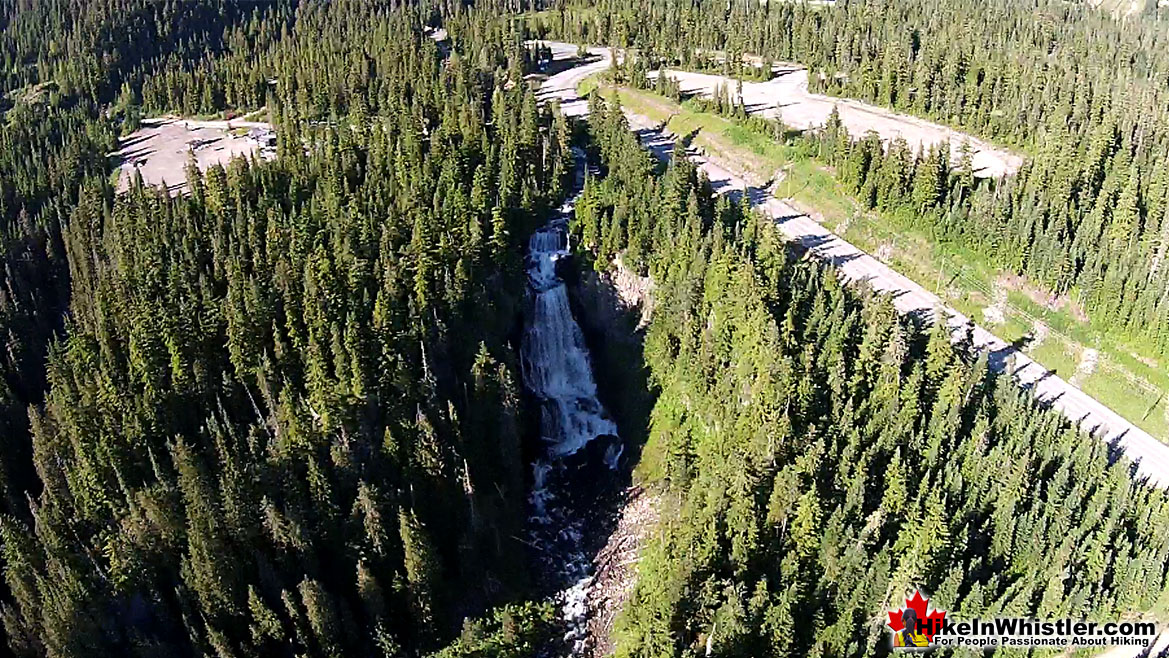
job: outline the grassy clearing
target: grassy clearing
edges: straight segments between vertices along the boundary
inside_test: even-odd
[[[637,113],[656,121],[666,121],[669,129],[677,135],[693,136],[692,143],[720,160],[734,163],[739,173],[744,174],[748,181],[757,184],[771,179],[786,164],[793,161],[792,149],[767,135],[757,132],[726,118],[697,110],[690,103],[678,104],[667,98],[645,91],[622,88],[617,91],[622,105]],[[613,89],[605,88],[611,98]]]
[[[1065,379],[1073,378],[1087,348],[1097,349],[1101,355],[1093,372],[1077,376],[1077,386],[1158,439],[1169,443],[1169,367],[1141,356],[1141,346],[1075,317],[1066,306],[1054,310],[1036,302],[1023,291],[1003,287],[1001,274],[981,255],[959,246],[934,240],[926,227],[916,228],[912,216],[864,210],[828,169],[798,145],[783,143],[770,135],[740,122],[697,110],[692,103],[680,104],[649,91],[601,87],[610,98],[615,92],[624,106],[655,121],[665,121],[674,134],[693,135],[693,143],[721,161],[730,162],[754,185],[783,175],[776,192],[860,248],[877,256],[899,272],[946,299],[947,303],[1009,342],[1021,342],[1030,356]],[[991,324],[983,311],[995,304],[1002,310],[1002,323]],[[599,84],[594,76],[580,85],[590,91]]]
[[[266,106],[264,106],[236,118],[237,120],[254,121],[268,121],[268,114]]]
[[[950,305],[988,328],[1008,342],[1021,341],[1032,358],[1065,379],[1071,379],[1076,372],[1085,350],[1090,347],[1099,351],[1100,357],[1094,370],[1077,378],[1076,385],[1158,439],[1169,442],[1169,417],[1165,410],[1164,392],[1169,390],[1169,372],[1135,356],[1133,346],[1076,318],[1066,309],[1053,310],[1037,303],[1020,290],[997,290],[999,275],[981,255],[959,247],[930,240],[925,230],[916,230],[881,213],[867,212],[855,216],[841,235],[864,250],[882,256],[887,263],[921,285],[944,295]],[[1003,318],[1002,324],[990,324],[983,312],[1005,292],[1006,303],[1001,306]]]

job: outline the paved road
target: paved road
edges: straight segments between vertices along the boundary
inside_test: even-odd
[[[786,236],[838,268],[845,279],[852,282],[867,282],[873,289],[890,294],[895,307],[904,314],[933,318],[938,309],[944,314],[955,340],[962,338],[970,331],[974,346],[988,352],[991,368],[1004,371],[1042,402],[1058,410],[1078,425],[1121,450],[1137,464],[1139,474],[1158,486],[1169,487],[1169,447],[1121,417],[1110,409],[1034,361],[1017,349],[944,304],[940,298],[838,236],[765,190],[749,186],[731,170],[734,166],[714,161],[700,154],[690,152],[689,157],[704,171],[718,193],[746,194],[752,205],[769,215]],[[547,80],[541,90],[541,98],[556,98],[577,117],[587,113],[587,103],[575,95],[575,85],[585,77],[608,66],[608,52],[595,49],[598,61],[561,71]],[[668,158],[675,138],[649,119],[626,111],[631,127],[638,132],[643,144],[660,158]],[[576,47],[569,44],[552,44],[553,53],[559,60],[575,57]]]

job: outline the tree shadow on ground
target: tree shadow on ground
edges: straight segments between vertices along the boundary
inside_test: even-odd
[[[539,73],[549,76],[551,76],[569,69],[593,63],[601,59],[600,55],[590,55],[582,57],[575,57],[542,62]]]

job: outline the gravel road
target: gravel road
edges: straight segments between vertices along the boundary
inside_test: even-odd
[[[968,143],[972,152],[972,164],[976,176],[996,177],[1015,172],[1023,164],[1020,156],[945,126],[857,101],[808,93],[808,70],[801,68],[785,68],[768,82],[742,82],[742,101],[748,112],[770,118],[778,117],[788,126],[801,130],[823,126],[835,105],[843,125],[854,139],[862,136],[869,131],[875,131],[886,144],[900,136],[916,152],[931,145],[946,142],[950,143],[952,158],[957,161],[962,142]],[[728,85],[733,95],[738,90],[737,82],[724,76],[669,70],[666,75],[678,80],[682,93],[709,96],[721,85]]]
[[[1021,156],[945,126],[857,101],[808,93],[808,70],[791,66],[780,68],[769,82],[742,82],[742,101],[749,112],[770,118],[778,117],[788,126],[799,129],[815,128],[824,125],[833,108],[837,108],[844,126],[855,139],[870,131],[876,132],[885,144],[901,136],[915,151],[934,144],[948,142],[956,162],[961,144],[966,141],[972,151],[972,164],[977,176],[996,177],[1015,172],[1022,164]],[[542,94],[559,97],[569,116],[581,116],[588,110],[584,99],[576,99],[575,86],[587,76],[609,67],[610,49],[593,47],[588,52],[596,61],[569,69],[551,77],[542,88]],[[678,80],[683,94],[709,96],[721,85],[726,85],[736,94],[739,82],[723,76],[670,69],[666,74]],[[557,61],[572,60],[577,54],[577,44],[546,41]]]
[[[833,233],[806,215],[762,189],[751,187],[735,172],[732,163],[717,162],[696,152],[689,156],[706,174],[718,192],[738,195],[747,194],[751,204],[771,217],[786,236],[838,268],[845,279],[852,282],[866,282],[874,289],[890,295],[895,306],[901,313],[935,317],[935,310],[943,314],[955,340],[964,337],[969,330],[975,347],[988,352],[991,367],[1003,371],[1042,402],[1058,410],[1071,420],[1122,451],[1137,464],[1137,473],[1160,487],[1169,486],[1169,447],[1135,426],[1093,398],[1049,371],[1020,351],[945,304],[939,297]],[[576,96],[575,85],[585,77],[608,66],[608,50],[591,49],[600,60],[559,72],[547,80],[541,90],[541,98],[559,98],[562,108],[570,109],[574,117],[587,114],[587,104]],[[676,137],[647,118],[626,111],[626,116],[646,147],[659,157],[668,159]],[[558,60],[576,57],[576,45],[549,43]],[[901,120],[907,125],[919,120],[904,116]]]

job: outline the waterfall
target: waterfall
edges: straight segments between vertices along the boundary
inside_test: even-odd
[[[531,321],[526,329],[522,352],[525,384],[542,401],[541,438],[548,443],[551,455],[560,456],[574,453],[596,436],[616,434],[616,426],[609,418],[599,401],[581,329],[572,316],[565,284],[555,274],[555,262],[566,254],[564,226],[556,221],[532,235],[529,245],[529,275],[534,296]]]
[[[548,223],[530,237],[525,264],[532,296],[532,308],[524,334],[521,353],[524,384],[541,402],[541,437],[548,445],[549,457],[556,458],[574,453],[599,435],[616,435],[617,428],[598,399],[596,386],[582,332],[572,315],[566,286],[556,273],[556,262],[570,254],[567,243],[567,225],[584,178],[585,155],[575,148],[577,191]]]
[[[576,656],[584,653],[587,616],[586,597],[591,581],[592,564],[583,547],[586,510],[574,508],[571,491],[567,491],[564,459],[580,450],[598,436],[616,436],[617,427],[600,402],[583,334],[572,314],[565,282],[556,273],[556,263],[569,255],[567,227],[574,210],[574,202],[583,184],[586,163],[584,152],[574,149],[576,164],[576,192],[544,226],[530,237],[525,264],[532,299],[521,346],[522,375],[526,388],[541,402],[540,433],[545,449],[533,465],[533,482],[530,497],[529,539],[539,551],[546,575],[559,591],[558,602],[569,633],[564,638]],[[615,470],[622,449],[619,441],[607,447],[603,461]]]

